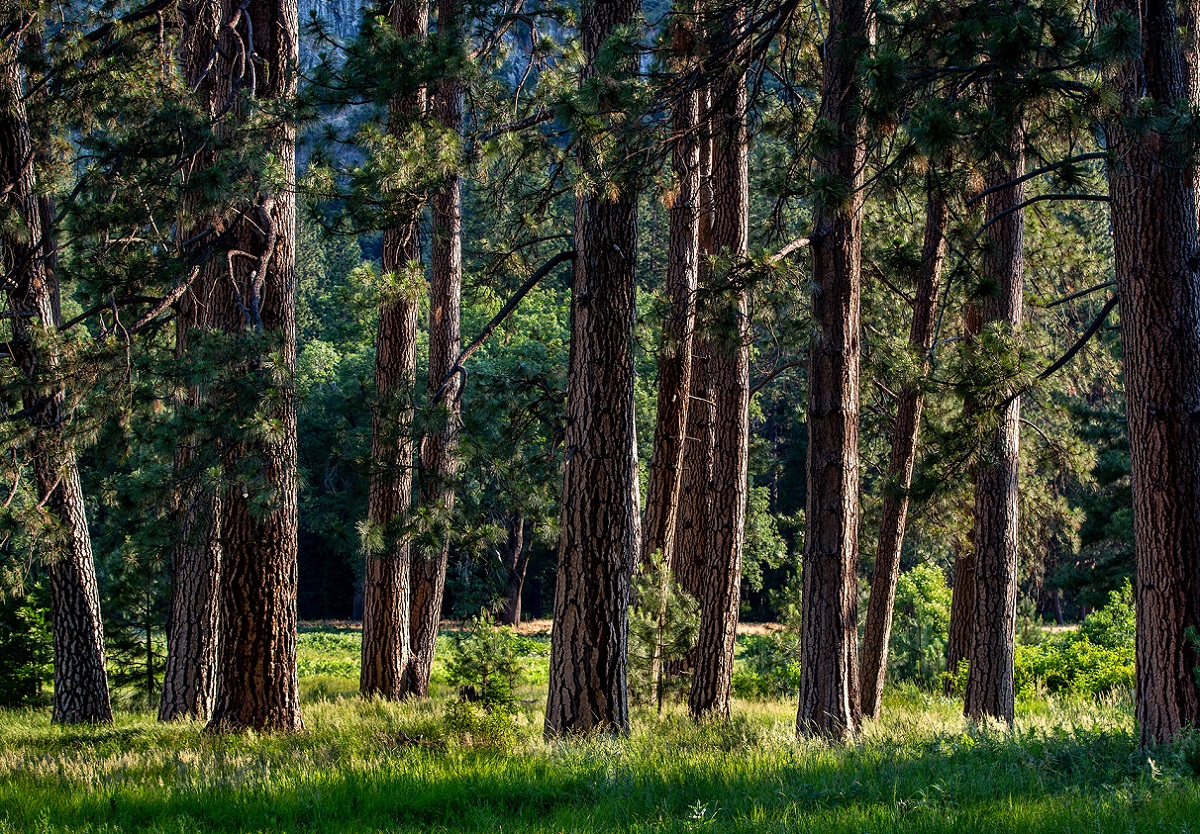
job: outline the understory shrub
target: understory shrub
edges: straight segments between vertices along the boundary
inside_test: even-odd
[[[897,583],[892,635],[890,640],[888,664],[888,679],[896,683],[910,681],[927,687],[941,679],[945,664],[945,653],[949,627],[952,592],[940,567],[926,564],[917,566],[901,574]]]
[[[660,703],[667,697],[682,697],[690,685],[691,673],[667,672],[686,658],[696,646],[699,627],[699,604],[672,578],[669,568],[658,551],[640,569],[633,582],[633,600],[629,613],[628,682],[631,697],[638,703]]]
[[[733,675],[733,690],[737,696],[745,698],[763,698],[781,696],[795,696],[799,693],[800,673],[800,637],[797,629],[785,628],[766,634],[746,635],[739,640],[741,651]]]
[[[50,631],[43,615],[24,598],[0,601],[0,707],[17,707],[36,702],[40,697],[43,685],[52,679]]]
[[[1015,658],[1017,694],[1028,695],[1040,688],[1053,693],[1067,693],[1093,696],[1104,694],[1121,687],[1132,687],[1134,680],[1134,608],[1131,584],[1126,580],[1123,587],[1110,593],[1108,604],[1087,616],[1079,629],[1054,635],[1037,645],[1017,645]]]

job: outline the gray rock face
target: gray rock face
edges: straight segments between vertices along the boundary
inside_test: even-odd
[[[314,15],[323,22],[330,34],[342,41],[352,39],[357,33],[359,23],[362,18],[362,0],[298,0],[300,25],[304,31]],[[311,36],[305,31],[301,42],[302,60],[307,57],[303,53],[314,49]]]

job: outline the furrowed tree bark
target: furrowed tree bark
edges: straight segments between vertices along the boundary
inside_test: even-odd
[[[923,401],[922,380],[917,380],[900,392],[892,433],[887,482],[884,493],[879,536],[862,645],[861,672],[862,713],[865,717],[878,718],[886,671],[896,589],[903,547],[910,489],[916,460]],[[926,216],[920,272],[914,298],[909,338],[909,350],[920,359],[922,377],[927,371],[936,320],[938,288],[946,251],[946,226],[950,208],[933,174],[927,178]]]
[[[188,718],[208,720],[216,695],[217,668],[219,643],[220,539],[219,519],[220,511],[219,496],[203,485],[187,484],[180,498],[180,537],[174,551],[172,600],[167,639],[167,651],[158,720],[167,721]],[[176,453],[177,470],[190,468],[193,451],[181,446]]]
[[[368,526],[380,534],[366,555],[363,595],[363,634],[360,694],[395,700],[406,694],[405,681],[411,659],[412,536],[409,527],[413,485],[413,441],[414,391],[416,382],[420,267],[419,205],[402,199],[391,225],[384,229],[381,258],[385,286],[376,337],[375,383],[377,401],[372,413],[372,466],[368,500]],[[387,4],[388,19],[397,36],[417,40],[426,37],[428,8],[423,0],[396,0]],[[422,117],[428,101],[424,87],[394,98],[389,104],[388,131],[401,138],[411,120]]]
[[[226,485],[221,495],[220,537],[222,556],[220,632],[217,696],[209,723],[210,732],[245,729],[286,732],[302,730],[296,662],[297,522],[297,460],[295,376],[296,348],[295,289],[295,127],[285,119],[272,117],[267,126],[276,177],[259,179],[254,197],[232,208],[227,274],[214,291],[213,326],[225,332],[239,354],[232,368],[241,388],[235,414],[227,415],[229,435],[222,450]],[[296,0],[222,0],[222,19],[230,23],[221,37],[242,39],[235,52],[216,49],[214,74],[242,72],[237,82],[255,104],[286,107],[296,91],[299,32]],[[244,54],[260,56],[262,64],[230,64],[243,48]],[[228,115],[241,124],[247,104],[238,104]],[[264,421],[272,427],[268,433],[258,428]]]
[[[218,492],[195,473],[200,441],[192,436],[181,441],[175,451],[174,474],[181,481],[175,507],[179,522],[178,538],[173,552],[171,610],[167,633],[167,651],[159,712],[161,722],[185,718],[208,720],[216,695],[220,600],[220,508]],[[220,36],[222,5],[210,0],[189,0],[178,5],[181,28],[180,63],[184,79],[197,97],[195,104],[214,121],[229,95],[228,77],[216,78],[207,73],[209,57]],[[195,332],[210,329],[209,313],[212,292],[223,266],[211,254],[198,264],[202,272],[176,307],[176,358],[182,363],[189,359]],[[180,240],[184,241],[220,223],[220,218],[212,216],[199,193],[183,192]],[[178,410],[200,411],[204,395],[198,386],[192,386],[175,401]],[[187,171],[189,180],[216,162],[216,154],[209,148],[198,153]]]
[[[713,335],[710,369],[714,398],[713,457],[709,522],[699,589],[701,613],[695,669],[689,694],[689,710],[696,719],[707,714],[728,718],[739,602],[747,491],[749,436],[749,329],[747,292],[735,276],[733,286],[723,288],[719,332]],[[747,99],[746,75],[738,53],[729,55],[713,91],[713,152],[712,171],[713,209],[712,246],[733,271],[745,266],[749,239],[749,201]],[[736,37],[744,22],[745,11],[735,6],[723,11],[715,21],[720,42]]]
[[[984,459],[975,469],[974,552],[974,588],[971,636],[968,647],[968,673],[963,713],[973,719],[988,717],[1013,722],[1015,703],[1015,642],[1016,602],[1019,565],[1018,540],[1018,496],[1020,397],[1012,395],[990,416]],[[1012,209],[1024,202],[1024,185],[1020,183],[987,196],[984,222],[989,223],[982,274],[988,290],[980,305],[984,323],[1001,326],[1006,334],[1015,337],[1022,327],[1024,278],[1024,233],[1023,212]],[[1024,172],[1023,136],[1019,122],[1012,129],[1004,159],[993,168],[992,185],[1018,179]]]
[[[709,336],[711,311],[706,311],[697,306],[694,313],[694,329],[686,427],[682,451],[679,500],[672,545],[668,553],[669,574],[693,598],[699,595],[700,574],[709,524],[715,436],[715,396],[710,368],[713,348]],[[698,113],[703,115],[697,129],[699,144],[699,161],[698,262],[706,255],[713,253],[714,200],[712,175],[713,153],[712,131],[708,119],[710,97],[708,89],[700,89],[698,101]]]
[[[860,717],[857,646],[858,441],[860,382],[861,216],[865,148],[857,65],[867,47],[870,3],[863,0],[830,0],[827,36],[824,48],[820,118],[837,130],[836,144],[817,153],[816,175],[829,181],[832,194],[816,202],[812,235],[814,328],[809,361],[809,377],[806,527],[803,572],[801,680],[797,725],[799,733],[839,739],[855,735]]]
[[[406,675],[405,692],[422,697],[427,696],[442,605],[450,543],[449,528],[455,502],[455,480],[459,466],[457,454],[462,376],[451,373],[461,348],[462,228],[462,179],[456,173],[445,189],[435,194],[431,202],[431,245],[428,400],[430,410],[420,451],[420,499],[434,523],[433,536],[421,538],[429,543],[418,548],[413,557],[411,637],[412,655]],[[444,129],[461,136],[463,117],[463,90],[460,82],[453,77],[440,80],[433,91],[432,113]],[[449,51],[461,48],[460,0],[440,0],[438,7],[438,29],[443,48]]]
[[[504,606],[500,620],[504,625],[517,626],[521,621],[522,594],[529,558],[525,533],[526,521],[522,515],[515,513],[509,521],[508,540],[505,553],[505,567],[508,573],[508,580]]]
[[[1169,741],[1200,724],[1200,697],[1191,673],[1200,660],[1184,638],[1184,629],[1200,624],[1200,379],[1200,248],[1197,241],[1196,180],[1189,137],[1141,115],[1151,103],[1156,116],[1169,116],[1178,102],[1193,101],[1196,91],[1189,87],[1185,50],[1196,50],[1194,26],[1181,33],[1175,3],[1105,0],[1096,6],[1101,25],[1108,25],[1121,13],[1141,25],[1140,53],[1106,69],[1105,81],[1121,102],[1105,123],[1106,144],[1112,154],[1108,175],[1125,380],[1133,498],[1136,568],[1136,716],[1143,746]]]
[[[603,171],[597,142],[609,137],[580,136],[578,152],[580,167],[614,188],[611,195],[600,189],[579,196],[576,202],[576,258],[572,298],[572,317],[561,541],[557,574],[545,732],[549,736],[593,731],[626,732],[629,726],[626,662],[630,579],[638,557],[639,511],[637,504],[633,337],[637,230],[637,195],[627,163],[617,172]],[[600,75],[596,57],[616,30],[634,21],[641,6],[633,0],[584,0],[581,9],[581,35],[586,58],[580,82],[620,83],[638,72],[636,57],[626,57],[612,70],[616,77]],[[628,129],[617,121],[612,128]]]
[[[681,489],[692,371],[692,353],[699,260],[700,179],[699,92],[691,89],[681,94],[675,105],[672,121],[673,130],[672,163],[678,189],[670,208],[666,292],[670,306],[663,324],[658,366],[656,423],[649,472],[643,536],[642,562],[646,563],[656,554],[670,564]],[[690,21],[682,17],[674,23],[673,50],[682,63],[688,58],[696,35],[689,29]]]
[[[53,720],[58,723],[106,723],[112,720],[98,588],[82,489],[72,443],[63,430],[71,418],[61,378],[63,360],[55,341],[61,316],[57,304],[57,276],[52,270],[57,247],[45,237],[51,226],[41,213],[49,198],[39,193],[33,164],[35,151],[24,101],[24,80],[18,54],[19,36],[0,46],[0,209],[11,217],[0,226],[0,249],[11,332],[7,348],[22,378],[22,400],[32,429],[29,449],[39,496],[55,528],[47,568],[50,580],[54,662]],[[4,25],[19,29],[40,24],[11,12],[0,17]]]

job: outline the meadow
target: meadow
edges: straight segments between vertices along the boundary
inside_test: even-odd
[[[603,832],[716,831],[725,832],[1200,832],[1200,747],[1190,742],[1151,751],[1138,751],[1127,692],[1100,698],[1025,697],[1014,729],[970,726],[960,717],[960,702],[907,685],[888,690],[883,719],[868,723],[857,742],[839,747],[794,738],[794,700],[735,700],[731,722],[696,725],[675,705],[661,715],[639,706],[627,738],[545,742],[541,735],[544,652],[528,651],[528,681],[513,719],[494,720],[478,710],[462,708],[442,666],[435,674],[436,693],[428,702],[397,704],[363,701],[355,696],[357,632],[324,628],[302,634],[300,663],[307,731],[299,736],[205,736],[199,723],[160,725],[150,711],[123,710],[112,727],[51,726],[46,710],[0,711],[0,833],[13,832]]]

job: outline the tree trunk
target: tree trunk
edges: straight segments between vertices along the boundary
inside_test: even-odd
[[[1194,99],[1188,84],[1184,49],[1195,50],[1195,29],[1180,37],[1175,4],[1106,0],[1096,8],[1103,25],[1122,12],[1141,24],[1142,54],[1107,69],[1105,80],[1121,101],[1104,128],[1112,156],[1109,171],[1110,208],[1121,328],[1131,460],[1136,564],[1135,595],[1137,628],[1136,671],[1136,715],[1143,745],[1169,741],[1200,724],[1200,697],[1191,673],[1200,660],[1183,635],[1186,628],[1200,624],[1200,423],[1200,254],[1198,250],[1195,175],[1190,139],[1170,125],[1174,105]],[[1143,118],[1148,102],[1154,102],[1155,121]]]
[[[526,520],[519,514],[514,514],[509,523],[509,533],[505,556],[505,565],[508,575],[507,589],[504,608],[501,615],[501,622],[506,625],[517,626],[521,621],[522,594],[529,558],[525,534]]]
[[[955,679],[960,663],[967,659],[972,630],[975,592],[975,563],[973,550],[969,547],[959,549],[954,565],[951,610],[946,653],[946,677],[943,687],[944,693],[949,696],[955,693]]]
[[[809,362],[809,378],[806,529],[803,568],[801,688],[797,722],[799,733],[841,738],[854,735],[860,719],[857,650],[857,568],[860,365],[861,227],[864,144],[857,65],[867,46],[870,3],[865,0],[830,0],[828,30],[824,51],[820,119],[837,130],[836,145],[818,154],[817,175],[834,179],[846,197],[836,202],[817,202],[812,233],[814,331]]]
[[[175,450],[174,475],[178,482],[175,509],[180,523],[173,555],[172,598],[167,637],[167,653],[159,712],[161,722],[184,718],[209,719],[216,695],[220,600],[220,500],[215,488],[198,472],[207,467],[197,463],[197,454],[203,454],[199,437],[184,438]],[[224,79],[212,79],[207,70],[213,46],[221,38],[222,5],[210,0],[188,0],[179,4],[181,23],[180,65],[185,81],[199,99],[196,103],[210,119],[216,119],[230,93]],[[202,270],[176,308],[176,359],[187,362],[195,333],[209,329],[213,289],[222,276],[219,257],[200,258],[197,268]],[[222,222],[206,204],[202,186],[195,191],[185,190],[182,199],[187,225],[181,224],[179,241],[187,241]],[[193,385],[176,400],[177,411],[201,411],[205,392]],[[217,161],[213,148],[199,152],[188,169],[188,182]]]
[[[405,692],[422,697],[427,696],[441,611],[450,544],[449,529],[455,502],[455,479],[459,468],[457,453],[462,378],[458,375],[449,376],[461,348],[462,232],[462,180],[456,174],[446,188],[433,196],[431,210],[432,223],[428,384],[429,413],[420,452],[420,500],[434,524],[433,542],[415,552],[412,568],[412,656],[406,676]],[[444,129],[461,134],[463,118],[463,89],[457,78],[441,79],[434,90],[433,113]],[[446,50],[461,49],[460,0],[440,0],[438,16],[439,35]]]
[[[729,300],[723,305],[720,335],[713,337],[710,367],[714,397],[713,459],[704,564],[699,587],[701,614],[694,675],[689,696],[689,710],[697,719],[708,712],[728,718],[738,613],[747,490],[749,435],[749,331],[747,294],[735,277],[733,288],[721,288]],[[721,56],[723,69],[713,90],[713,157],[712,168],[713,208],[712,247],[730,262],[730,270],[744,269],[748,252],[749,224],[748,132],[746,121],[747,93],[745,73],[736,55]],[[723,13],[717,25],[723,42],[732,39],[744,24],[744,12],[736,6]]]
[[[636,447],[634,413],[634,344],[637,190],[627,164],[612,183],[614,195],[600,187],[576,199],[576,259],[572,296],[572,324],[563,494],[562,531],[556,586],[545,734],[627,731],[629,726],[626,663],[630,578],[638,557],[639,517],[636,501]],[[615,31],[634,21],[641,7],[633,0],[585,1],[581,9],[581,35],[586,58],[580,84],[617,83],[637,74],[637,57],[630,56],[611,69],[617,76],[606,78],[597,67],[597,55]],[[580,168],[606,180],[598,157],[597,136],[579,136]]]
[[[915,466],[923,401],[922,380],[916,380],[900,392],[892,434],[888,473],[883,499],[879,537],[862,646],[861,675],[862,714],[867,717],[878,718],[886,671],[896,589],[903,546],[911,483]],[[927,180],[927,204],[921,268],[914,299],[909,339],[909,350],[919,358],[923,376],[927,372],[936,319],[938,287],[946,250],[946,226],[949,210],[936,176],[931,174]]]
[[[44,238],[51,228],[41,209],[50,205],[47,196],[39,195],[33,164],[32,136],[24,102],[24,82],[17,52],[20,38],[17,34],[0,47],[0,184],[0,211],[20,220],[0,223],[0,254],[5,275],[11,332],[8,349],[23,381],[23,406],[31,427],[30,451],[39,498],[61,529],[49,562],[54,661],[53,721],[60,723],[111,722],[112,714],[106,674],[104,641],[97,582],[82,490],[71,440],[64,435],[63,426],[69,422],[65,392],[55,380],[63,362],[52,335],[60,323],[56,275],[50,270],[56,251],[53,241]],[[33,19],[9,15],[4,22],[37,26]]]
[[[377,401],[372,416],[372,467],[368,501],[368,525],[380,535],[366,555],[363,596],[364,609],[360,694],[395,700],[406,694],[405,679],[411,659],[411,604],[412,538],[409,528],[413,486],[413,398],[416,381],[420,269],[419,204],[396,206],[394,223],[383,231],[382,264],[385,286],[376,338],[375,380]],[[423,40],[427,29],[427,7],[423,0],[396,0],[386,5],[395,35],[413,41]],[[427,96],[421,87],[389,101],[388,133],[401,138],[409,124],[424,114]]]
[[[232,371],[245,387],[229,418],[231,434],[223,450],[225,486],[221,498],[220,533],[222,561],[218,693],[209,724],[210,730],[299,731],[302,727],[296,664],[297,518],[297,454],[295,389],[295,127],[285,120],[269,122],[274,164],[283,177],[281,187],[262,181],[258,194],[231,217],[228,275],[214,294],[214,326],[234,336],[240,356]],[[249,4],[222,0],[223,19],[230,22],[221,38],[245,37],[244,54],[258,54],[264,63],[252,71],[233,60],[238,51],[216,50],[214,76],[247,70],[238,83],[253,99],[273,103],[289,101],[296,91],[298,20],[296,0],[249,0]],[[269,434],[255,430],[263,422],[273,426]],[[246,117],[240,106],[231,112],[234,119]]]
[[[643,563],[657,554],[670,565],[681,489],[692,372],[692,352],[699,259],[700,182],[699,91],[691,90],[679,95],[673,115],[673,167],[678,189],[670,208],[666,292],[670,305],[663,324],[658,365],[656,424],[649,473],[643,539]],[[694,34],[687,19],[679,19],[675,23],[673,50],[680,61],[687,60]]]
[[[1014,670],[1016,603],[1018,575],[1018,488],[1020,396],[1010,396],[990,418],[984,458],[975,470],[974,555],[974,592],[971,636],[968,648],[969,667],[963,712],[970,718],[994,717],[1011,723],[1014,717],[1015,688]],[[1003,326],[1005,332],[1015,337],[1021,327],[1023,304],[1023,215],[1017,208],[1024,200],[1024,185],[1013,185],[986,197],[987,244],[984,256],[983,278],[990,291],[981,301],[984,323]],[[989,186],[1008,182],[1024,174],[1023,137],[1019,122],[1011,131],[1005,159],[994,168]]]
[[[686,426],[681,457],[680,489],[672,545],[667,552],[670,575],[684,591],[696,598],[699,594],[700,574],[709,523],[715,435],[715,394],[710,369],[713,347],[707,331],[711,330],[710,313],[697,307],[694,312],[694,333],[691,350],[692,355]],[[704,114],[697,128],[698,139],[699,197],[697,228],[698,263],[704,255],[713,254],[714,197],[712,176],[713,143],[707,114],[711,106],[708,89],[701,89],[698,94],[698,114]]]
[[[218,496],[204,485],[186,486],[181,505],[180,539],[174,551],[172,600],[167,639],[167,653],[159,711],[159,721],[169,721],[183,718],[208,719],[216,696],[216,679],[219,642],[219,606],[221,554],[219,525],[220,507]],[[188,467],[190,461],[183,459],[183,448],[177,452],[177,470]]]

